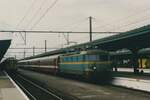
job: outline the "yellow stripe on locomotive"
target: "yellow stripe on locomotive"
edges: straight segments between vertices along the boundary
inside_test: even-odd
[[[80,62],[63,62],[59,64],[110,64],[112,62],[110,61],[105,61],[99,62],[101,61],[98,62],[94,61],[96,62],[92,61],[93,62],[88,61],[82,62],[84,61]]]

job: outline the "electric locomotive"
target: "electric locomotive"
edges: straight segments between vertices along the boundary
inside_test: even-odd
[[[111,62],[109,60],[109,53],[105,51],[99,50],[89,50],[87,51],[82,51],[79,53],[70,54],[66,54],[61,56],[60,57],[59,69],[60,73],[65,73],[70,74],[79,75],[87,79],[91,79],[98,80],[96,79],[100,80],[98,79],[105,81],[103,80],[107,80],[111,78],[111,74],[112,70]]]

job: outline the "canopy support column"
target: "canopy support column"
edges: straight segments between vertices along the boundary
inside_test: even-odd
[[[138,50],[140,49],[134,49],[130,50],[132,51],[132,60],[131,58],[132,62],[132,66],[134,70],[135,75],[136,74],[139,73],[139,66],[138,57],[139,59],[138,54]]]

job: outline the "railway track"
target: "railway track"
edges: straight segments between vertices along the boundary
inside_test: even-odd
[[[9,74],[11,77],[16,83],[26,94],[30,99],[31,100],[64,100],[63,98],[57,95],[51,91],[44,88],[34,82],[33,82],[30,80],[17,73],[9,73]]]
[[[32,72],[31,71],[19,70],[18,73],[20,74],[12,74],[10,75],[23,90],[28,96],[31,100],[111,100],[135,100],[149,100],[150,95],[146,93],[141,91],[137,91],[130,89],[122,88],[114,86],[103,86],[81,82],[76,81],[57,77],[52,76],[38,73]],[[53,91],[49,91],[49,89],[51,90],[56,89]],[[47,89],[46,87],[47,85]],[[72,99],[69,99],[70,98]]]
[[[24,76],[28,77],[29,79],[36,80],[40,83],[41,81],[44,86],[44,84],[47,85],[51,90],[51,88],[56,90],[57,91],[62,92],[62,94],[65,93],[65,95],[75,97],[74,99],[63,99],[66,100],[109,100],[111,96],[111,100],[144,100],[148,100],[148,99],[150,96],[149,94],[142,91],[137,91],[130,89],[120,87],[116,86],[109,85],[103,86],[95,84],[92,84],[84,82],[67,79],[66,79],[59,77],[52,76],[50,75],[42,74],[30,71],[22,70],[18,70],[18,74],[19,73]]]

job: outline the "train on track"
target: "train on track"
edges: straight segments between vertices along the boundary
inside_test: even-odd
[[[13,58],[15,57],[11,57],[9,58],[8,58],[4,60],[0,63],[0,66],[1,70],[12,71],[17,71],[17,59]]]
[[[112,70],[112,63],[109,59],[109,53],[105,51],[99,50],[90,50],[86,51],[83,51],[70,53],[57,55],[53,55],[44,57],[38,57],[38,58],[22,60],[18,61],[18,67],[25,69],[32,70],[40,72],[44,72],[49,73],[56,75],[71,75],[83,77],[84,79],[97,80],[103,81],[103,82],[112,78],[112,74],[111,76]]]

